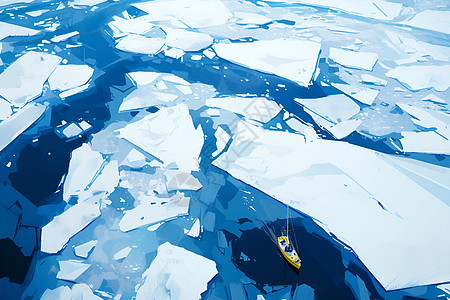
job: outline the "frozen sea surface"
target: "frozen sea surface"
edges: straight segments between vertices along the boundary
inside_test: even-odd
[[[135,2],[106,0],[44,1],[0,1],[0,299],[306,299],[450,299],[450,199],[450,59],[449,26],[450,4],[446,1],[343,0],[339,1],[304,0],[249,1],[227,0],[159,0]],[[290,236],[303,263],[298,273],[290,268],[277,248],[276,239],[286,230],[286,204],[290,214]]]

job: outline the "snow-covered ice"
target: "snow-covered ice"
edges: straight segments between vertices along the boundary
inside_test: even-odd
[[[420,12],[410,19],[400,23],[402,24],[418,28],[440,32],[446,34],[450,34],[450,26],[448,21],[450,18],[450,10],[426,10],[421,12]]]
[[[358,52],[341,49],[333,47],[329,49],[329,58],[341,65],[345,67],[351,68],[360,69],[371,71],[375,65],[378,59],[378,55],[376,53],[366,52]]]

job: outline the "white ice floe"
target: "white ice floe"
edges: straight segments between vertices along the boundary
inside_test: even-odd
[[[87,258],[91,250],[96,246],[97,242],[97,240],[92,240],[90,241],[85,243],[74,247],[74,252],[76,256],[83,258]]]
[[[194,223],[188,232],[187,235],[194,238],[198,238],[200,234],[201,228],[200,224],[200,220],[198,219],[196,219]]]
[[[68,201],[72,195],[75,195],[87,189],[88,185],[93,181],[104,161],[102,156],[99,152],[93,151],[89,145],[85,143],[80,147],[72,151],[72,153],[67,176],[64,181],[63,190],[63,200]],[[83,173],[83,177],[79,175]]]
[[[361,74],[361,82],[366,84],[370,84],[378,86],[387,86],[387,81],[383,79],[367,74]]]
[[[182,29],[176,29],[168,28],[164,27],[163,30],[167,33],[166,42],[167,46],[176,48],[181,49],[186,52],[193,51],[199,51],[208,47],[213,43],[213,39],[210,35],[202,33],[190,31]]]
[[[58,96],[62,99],[64,99],[68,97],[72,96],[76,94],[78,94],[88,89],[90,85],[89,86],[89,83],[82,85],[78,87],[73,88],[60,93]]]
[[[247,24],[260,25],[264,25],[269,23],[273,20],[261,14],[236,11],[235,11],[233,15],[239,19],[236,23],[236,24],[243,25]]]
[[[285,38],[278,38],[280,39],[250,42],[230,43],[227,44],[223,43],[215,44],[213,47],[218,56],[224,59],[243,66],[259,71],[279,76],[295,82],[300,85],[306,87],[310,85],[315,73],[321,46],[320,43],[304,40]]]
[[[95,6],[102,3],[106,2],[108,0],[74,0],[68,3],[73,7],[78,7],[91,6]]]
[[[402,8],[402,4],[389,2],[388,1],[380,0],[365,1],[351,0],[332,1],[324,0],[275,0],[275,2],[284,2],[299,3],[307,5],[315,6],[333,9],[358,16],[380,20],[391,20],[398,16]]]
[[[82,230],[100,215],[100,203],[103,193],[92,197],[71,207],[60,215],[56,216],[55,218],[42,228],[41,235],[41,251],[47,253],[56,253],[61,250],[72,237],[80,231]]]
[[[412,180],[401,171],[385,160],[391,156],[343,142],[318,139],[306,144],[299,135],[285,132],[264,130],[241,121],[228,151],[212,163],[225,170],[233,176],[257,188],[278,200],[312,217],[322,227],[352,248],[367,268],[387,290],[398,289],[449,281],[450,275],[450,261],[448,255],[449,240],[442,237],[448,236],[450,225],[450,207],[439,198],[427,191],[422,184]],[[422,167],[426,169],[429,164],[423,163]],[[423,139],[419,139],[422,144],[427,144]]]
[[[416,132],[404,131],[400,133],[403,136],[400,140],[404,152],[413,153],[422,153],[441,154],[450,155],[450,141],[440,135],[434,131],[420,132]]]
[[[49,85],[52,90],[58,90],[62,92],[68,90],[81,86],[87,83],[93,75],[94,69],[86,65],[71,65],[58,65],[54,71],[48,79]]]
[[[0,75],[0,95],[11,103],[16,106],[21,106],[26,102],[34,99],[42,94],[43,87],[45,82],[61,61],[60,57],[46,53],[30,51],[21,56],[4,71]]]
[[[60,286],[53,290],[49,289],[45,290],[44,294],[42,295],[40,299],[43,300],[68,299],[66,300],[101,300],[101,298],[95,295],[87,284],[74,284],[71,290],[68,286]]]
[[[0,41],[6,38],[6,37],[15,36],[32,36],[38,34],[40,31],[8,23],[2,22],[0,22]]]
[[[147,164],[145,155],[144,155],[140,152],[134,148],[127,154],[127,155],[124,159],[120,164],[122,166],[128,166],[132,168],[141,168],[145,166]]]
[[[366,52],[358,52],[352,51],[336,48],[331,47],[329,50],[329,58],[341,65],[345,67],[357,69],[361,69],[371,71],[375,65],[378,59],[378,55],[376,53]]]
[[[347,84],[343,84],[331,83],[332,86],[341,91],[348,96],[364,104],[371,105],[372,105],[374,101],[377,97],[379,93],[379,90],[355,87]]]
[[[188,214],[190,198],[181,193],[177,193],[170,198],[164,199],[151,196],[145,198],[141,198],[141,203],[136,207],[130,210],[125,211],[123,217],[119,223],[120,231],[127,232],[140,227],[149,225],[176,218],[180,216]]]
[[[241,97],[223,97],[221,98],[211,98],[206,101],[206,105],[210,107],[225,109],[244,116],[246,118],[264,123],[268,122],[272,119],[281,111],[281,107],[278,106],[276,102],[262,97],[253,97],[249,98]]]
[[[337,94],[315,99],[295,99],[295,101],[305,107],[307,112],[316,120],[315,116],[322,118],[331,123],[336,124],[349,119],[359,112],[360,108],[355,102],[345,95],[341,94]]]
[[[201,294],[206,291],[208,282],[218,273],[215,262],[185,249],[166,242],[158,247],[158,251],[157,255],[148,269],[142,275],[145,281],[137,290],[136,300],[170,299],[173,300],[196,300],[201,298]]]
[[[198,170],[198,159],[204,140],[201,126],[195,128],[187,106],[183,104],[169,108],[161,108],[158,112],[151,114],[136,122],[128,124],[125,128],[119,130],[119,136],[162,161],[167,166],[174,162],[181,171],[189,172],[192,170]]]
[[[175,48],[171,48],[164,51],[164,55],[171,58],[178,59],[184,55],[186,53],[181,49]]]
[[[167,181],[167,191],[182,190],[192,190],[196,191],[202,188],[202,184],[192,174],[178,171],[179,170],[167,170],[163,173]]]
[[[131,19],[126,19],[115,16],[113,21],[107,24],[112,30],[114,34],[113,34],[116,38],[124,35],[131,34],[144,35],[156,27],[156,25],[152,23],[147,20],[146,16],[139,17]]]
[[[327,128],[330,133],[337,139],[342,139],[346,137],[356,130],[362,123],[362,121],[360,120],[348,120],[341,122],[329,128]]]
[[[26,12],[25,14],[30,16],[32,17],[36,17],[40,16],[45,13],[49,11],[48,9],[41,9],[43,10],[38,10]]]
[[[412,91],[418,91],[433,88],[437,91],[446,91],[450,85],[450,69],[450,65],[411,65],[409,66],[399,66],[387,72],[386,76],[396,79],[405,87]]]
[[[216,146],[217,148],[212,154],[213,157],[216,156],[222,152],[225,148],[229,141],[231,137],[221,126],[218,126],[216,131],[214,135],[217,141],[216,142]]]
[[[445,100],[440,98],[437,96],[433,94],[429,94],[421,99],[423,100],[421,101],[428,101],[440,104],[446,105],[448,104]]]
[[[411,20],[404,21],[400,23],[406,25],[413,27],[435,31],[440,32],[446,34],[450,34],[450,25],[448,21],[450,18],[450,10],[428,10],[417,13]]]
[[[135,85],[140,86],[146,85],[151,83],[155,81],[161,74],[161,73],[154,72],[136,71],[138,72],[133,72],[127,73],[127,76],[133,81]]]
[[[150,21],[155,21],[178,20],[191,28],[200,28],[225,24],[232,16],[224,4],[219,0],[159,0],[132,4],[137,8],[149,14],[145,17]]]
[[[114,259],[118,261],[119,260],[125,259],[128,256],[132,249],[132,248],[128,246],[124,248],[123,248],[113,255]]]
[[[47,106],[45,105],[34,103],[29,103],[23,107],[16,113],[10,116],[0,123],[0,152],[21,134],[27,129],[31,126],[43,116],[46,110]]]
[[[77,123],[72,122],[64,126],[57,129],[57,132],[64,137],[69,139],[80,136],[83,133],[91,128],[92,127],[88,124],[90,126],[86,126],[86,128],[84,129]]]
[[[79,32],[77,31],[73,31],[68,33],[56,36],[49,40],[55,43],[57,43],[65,41],[70,38],[75,36],[79,35]]]
[[[67,260],[63,261],[59,261],[59,269],[60,269],[56,276],[57,279],[65,280],[75,282],[75,280],[91,266],[92,265],[76,260]]]
[[[40,299],[43,300],[65,299],[71,299],[71,291],[70,287],[66,286],[60,286],[54,289],[46,289],[44,293],[42,295]]]
[[[165,44],[165,39],[158,37],[153,38],[140,35],[133,34],[129,34],[123,38],[117,43],[116,48],[123,51],[128,52],[143,54],[151,55],[155,55],[162,51]]]

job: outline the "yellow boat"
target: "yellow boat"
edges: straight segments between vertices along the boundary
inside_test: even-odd
[[[286,236],[282,236],[278,237],[278,246],[283,256],[287,261],[288,263],[298,270],[299,269],[301,265],[301,261],[297,253],[289,239],[289,205],[287,208],[288,212],[287,219],[287,225]]]

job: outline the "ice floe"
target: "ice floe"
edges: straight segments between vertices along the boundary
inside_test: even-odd
[[[446,233],[450,221],[447,217],[450,208],[439,199],[385,161],[390,156],[342,142],[319,140],[307,143],[299,139],[298,135],[284,132],[275,132],[252,126],[241,121],[228,151],[212,163],[226,170],[233,176],[257,188],[318,220],[318,224],[349,245],[377,279],[388,290],[447,281],[449,277],[450,263],[446,258],[448,242],[442,238]]]
[[[231,43],[220,43],[213,46],[215,51],[219,57],[237,64],[259,71],[276,75],[295,82],[300,85],[306,87],[310,85],[315,73],[319,54],[321,47],[320,43],[304,40],[288,38],[280,38],[280,39],[251,42]]]
[[[372,105],[374,101],[377,97],[380,91],[379,90],[362,88],[355,87],[350,85],[346,84],[331,83],[332,86],[341,91],[348,96],[364,104],[371,105]]]
[[[190,198],[181,193],[177,193],[170,198],[158,198],[154,196],[141,197],[141,203],[136,207],[130,210],[125,211],[124,215],[119,224],[120,231],[126,232],[143,226],[150,225],[175,218],[187,214],[189,210],[189,206]]]
[[[119,136],[162,161],[167,166],[174,162],[181,171],[185,171],[198,170],[198,159],[203,143],[203,132],[200,126],[195,128],[190,115],[188,107],[182,103],[174,107],[161,109],[156,113],[148,115],[141,120],[129,124],[124,128],[119,130]]]
[[[210,35],[202,33],[190,31],[182,29],[163,28],[167,35],[166,40],[166,45],[170,47],[181,49],[186,52],[191,51],[199,51],[208,47],[213,43],[213,39]]]
[[[158,253],[148,269],[143,273],[144,283],[137,289],[136,300],[153,299],[171,299],[175,300],[190,299],[200,299],[202,294],[207,288],[208,282],[218,273],[215,262],[185,249],[166,242],[158,247]]]
[[[387,86],[387,81],[383,79],[367,74],[362,74],[361,77],[361,82],[365,84],[369,84],[377,86]]]
[[[58,279],[75,282],[76,279],[90,267],[90,264],[85,263],[77,260],[66,260],[64,261],[59,261],[59,267],[60,269],[56,276],[57,280]]]
[[[101,193],[71,207],[55,218],[42,228],[41,237],[41,251],[48,253],[56,253],[61,250],[72,237],[88,225],[100,215],[100,202],[104,194]]]
[[[399,66],[387,72],[386,76],[396,79],[405,87],[412,91],[418,91],[433,88],[437,91],[446,91],[450,85],[450,78],[448,75],[450,72],[450,65],[412,65],[408,66]]]
[[[92,240],[90,241],[85,243],[74,247],[74,252],[76,256],[83,258],[87,258],[91,250],[96,246],[98,241],[96,240]]]
[[[244,24],[263,25],[267,24],[273,21],[273,20],[261,14],[251,13],[245,12],[235,11],[233,15],[239,19],[239,20],[235,23],[240,25]]]
[[[0,41],[8,37],[13,36],[32,36],[38,34],[40,31],[8,23],[2,22],[0,22]]]
[[[375,65],[378,59],[378,55],[376,53],[366,52],[358,52],[352,51],[336,48],[331,47],[329,50],[329,58],[341,65],[350,68],[361,69],[371,71]]]
[[[163,173],[167,180],[167,191],[182,190],[199,190],[202,186],[200,182],[192,174],[178,171],[179,170],[167,170]]]
[[[128,246],[124,248],[115,253],[113,256],[115,260],[122,260],[126,258],[128,256],[132,249],[132,248]]]
[[[199,237],[201,229],[200,222],[199,218],[198,220],[197,218],[194,223],[188,232],[187,235],[191,237],[195,238]]]
[[[151,1],[132,4],[137,8],[149,14],[145,17],[150,21],[178,20],[191,28],[200,28],[219,25],[226,23],[232,16],[232,15],[223,3],[219,0],[196,0],[192,1],[188,0],[160,0],[156,1]]]
[[[446,34],[450,34],[450,26],[448,21],[450,18],[450,10],[426,10],[416,14],[411,20],[404,21],[400,23],[406,25],[413,27],[429,30],[440,32]]]
[[[58,90],[62,92],[68,90],[81,86],[85,84],[89,81],[93,74],[94,70],[90,67],[86,65],[58,65],[54,71],[48,79],[49,85],[52,90]]]
[[[264,123],[268,122],[272,119],[281,111],[281,107],[279,107],[275,101],[269,100],[265,98],[259,97],[223,97],[219,98],[213,98],[206,100],[206,106],[229,110],[237,114],[243,115],[246,118]]]
[[[212,156],[216,156],[222,152],[225,148],[229,141],[231,137],[221,126],[218,126],[216,131],[214,135],[216,139],[216,145],[217,149],[212,153]]]
[[[16,106],[21,106],[28,101],[32,100],[41,95],[43,89],[44,83],[62,60],[60,57],[46,53],[30,51],[19,57],[16,61],[0,74],[0,95]]]
[[[68,39],[73,37],[79,35],[79,32],[77,31],[72,31],[74,32],[65,33],[67,34],[58,35],[50,39],[51,42],[57,43],[62,42],[68,40]]]
[[[121,39],[117,44],[116,48],[123,51],[128,52],[151,55],[155,55],[162,51],[165,44],[165,39],[158,37],[153,38],[140,35],[133,34],[129,34]]]
[[[401,133],[402,137],[400,140],[404,152],[411,153],[420,153],[441,154],[450,155],[450,141],[434,131],[421,132],[417,132],[403,131]]]

